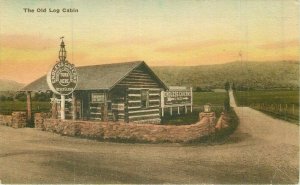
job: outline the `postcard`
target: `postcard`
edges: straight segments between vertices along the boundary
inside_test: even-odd
[[[190,184],[299,184],[299,8],[300,4],[298,0],[133,0],[64,0],[60,1],[46,0],[0,0],[0,184]]]

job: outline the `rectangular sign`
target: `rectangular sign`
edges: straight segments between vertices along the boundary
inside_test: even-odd
[[[181,88],[179,89],[171,89],[168,91],[164,92],[164,105],[172,105],[177,104],[175,105],[182,104],[190,104],[192,99],[192,91],[190,89],[184,88],[186,89]]]
[[[91,96],[91,101],[93,102],[97,102],[101,103],[104,102],[104,94],[102,93],[92,93]]]

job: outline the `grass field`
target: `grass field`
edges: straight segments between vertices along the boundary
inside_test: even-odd
[[[225,98],[227,97],[227,92],[194,92],[193,95],[193,103],[194,107],[197,107],[202,106],[207,103],[209,103],[216,106],[223,106]]]
[[[276,117],[290,121],[298,121],[299,119],[299,91],[279,91],[273,90],[275,91],[266,90],[268,91],[236,91],[235,94],[236,101],[239,106],[248,106],[261,111],[270,115]]]
[[[26,102],[20,101],[0,101],[0,113],[5,114],[10,114],[14,111],[26,111]],[[38,112],[49,112],[51,106],[50,102],[40,102],[32,101],[32,111],[33,113]]]

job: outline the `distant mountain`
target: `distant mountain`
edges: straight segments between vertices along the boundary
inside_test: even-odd
[[[223,64],[213,65],[178,67],[171,66],[169,67],[152,67],[155,73],[165,82],[169,85],[176,85],[189,86],[212,89],[215,88],[224,88],[224,82],[229,81],[234,82],[237,87],[242,88],[257,88],[261,89],[270,88],[299,88],[299,62],[293,61],[283,61],[281,62],[235,62]]]
[[[16,91],[20,89],[25,85],[21,83],[20,83],[10,80],[0,79],[0,91]]]

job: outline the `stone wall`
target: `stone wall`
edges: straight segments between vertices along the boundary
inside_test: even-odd
[[[220,130],[224,128],[227,128],[229,123],[229,119],[228,115],[227,115],[223,113],[222,113],[215,126],[216,130]]]
[[[0,125],[10,126],[14,128],[21,128],[26,127],[27,123],[26,118],[27,120],[27,117],[26,112],[22,112],[20,111],[18,112],[13,112],[12,115],[0,115]]]
[[[11,126],[12,124],[12,116],[10,115],[0,115],[0,125]]]
[[[210,117],[203,117],[200,121],[195,124],[189,125],[174,126],[166,125],[142,124],[131,123],[115,122],[103,122],[81,121],[64,120],[52,119],[45,119],[43,122],[44,127],[43,130],[69,136],[77,136],[87,138],[96,139],[121,140],[143,142],[187,142],[199,139],[210,134],[214,132],[214,125],[210,123]]]
[[[35,113],[34,116],[34,120],[35,128],[43,130],[45,129],[43,122],[44,122],[44,119],[49,118],[51,117],[51,113]]]

